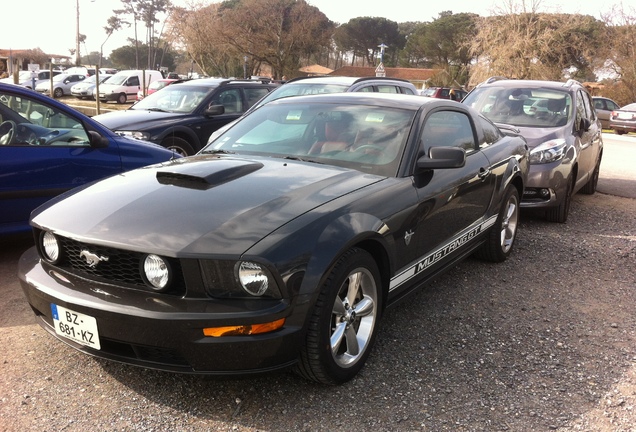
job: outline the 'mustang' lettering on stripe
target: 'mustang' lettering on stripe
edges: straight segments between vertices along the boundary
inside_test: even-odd
[[[462,247],[484,230],[493,226],[497,218],[497,214],[485,221],[470,227],[455,238],[432,253],[419,260],[415,263],[399,274],[392,278],[390,285],[390,292],[428,268],[441,260],[446,256]]]

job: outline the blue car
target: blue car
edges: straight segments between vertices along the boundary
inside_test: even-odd
[[[51,98],[19,86],[0,83],[0,235],[4,235],[30,231],[28,222],[31,211],[51,198],[78,186],[135,168],[168,160],[177,156],[172,152],[154,144],[117,135],[89,117]]]

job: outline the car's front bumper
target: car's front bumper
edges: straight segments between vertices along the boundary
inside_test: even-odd
[[[571,163],[565,163],[561,160],[554,163],[530,165],[527,183],[520,204],[521,208],[546,208],[556,206],[560,204],[566,196],[567,184],[567,178],[570,173]]]
[[[170,298],[153,293],[100,284],[49,269],[41,263],[35,248],[30,248],[21,258],[18,271],[20,282],[27,299],[36,315],[37,322],[52,335],[71,346],[89,355],[154,369],[188,373],[223,374],[237,374],[265,372],[289,366],[296,362],[304,316],[289,316],[290,310],[289,302],[281,300],[262,301],[262,307],[258,308],[258,303],[250,302],[251,308],[246,308],[244,301],[200,299]],[[91,348],[55,334],[51,303],[96,318],[101,350]],[[286,317],[285,325],[279,330],[258,335],[211,337],[204,336],[202,328],[271,322]]]

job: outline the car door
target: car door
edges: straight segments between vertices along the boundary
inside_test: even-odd
[[[495,177],[491,172],[489,160],[476,144],[475,126],[467,112],[450,108],[436,109],[426,116],[419,138],[419,154],[429,155],[432,147],[459,147],[466,151],[466,161],[464,167],[435,169],[413,175],[413,184],[418,196],[418,205],[413,214],[410,227],[407,234],[409,246],[405,248],[413,264],[404,270],[405,274],[414,273],[413,277],[421,277],[435,271],[447,260],[465,250],[472,239],[484,229],[484,218],[494,192]]]
[[[580,136],[579,159],[579,167],[577,179],[577,189],[587,182],[591,174],[595,167],[602,140],[601,134],[602,130],[590,97],[588,93],[580,89],[577,91],[576,114],[576,119],[575,126]],[[590,126],[588,130],[582,130],[580,124],[582,119],[586,119],[590,121]]]
[[[117,147],[98,149],[92,148],[89,143],[88,133],[80,122],[70,113],[49,105],[38,99],[15,95],[9,92],[2,92],[0,96],[0,124],[9,125],[13,129],[12,140],[5,139],[0,147],[0,207],[4,210],[0,211],[0,231],[6,231],[9,226],[27,221],[31,210],[53,197],[74,187],[92,180],[121,172],[121,162]],[[64,139],[67,135],[73,139]],[[0,129],[6,131],[6,126]]]

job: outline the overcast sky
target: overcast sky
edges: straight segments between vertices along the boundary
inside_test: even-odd
[[[112,50],[126,44],[126,39],[133,36],[132,29],[115,33],[107,42],[104,27],[113,10],[121,7],[120,0],[29,0],[19,7],[7,8],[4,4],[7,0],[0,0],[3,4],[2,11],[2,25],[0,25],[0,49],[24,49],[39,48],[49,54],[70,55],[69,50],[75,48],[77,2],[79,2],[80,22],[80,33],[86,35],[86,46],[82,48],[82,55],[94,51],[98,51],[103,43],[104,56],[108,56]],[[509,1],[477,0],[450,0],[422,3],[406,0],[308,0],[308,2],[322,11],[331,20],[338,23],[345,23],[353,18],[365,16],[386,18],[397,22],[416,21],[429,22],[438,17],[439,13],[450,10],[454,13],[470,12],[485,16],[493,15],[496,10],[501,11]],[[612,0],[607,3],[588,0],[538,0],[540,10],[548,12],[577,13],[588,14],[600,19],[602,13],[607,12],[612,4],[621,2]],[[636,0],[622,0],[622,4],[627,10],[636,9]],[[193,0],[172,0],[174,5],[185,6],[191,4]],[[140,27],[139,39],[144,41],[144,28]],[[198,3],[207,4],[216,2],[211,0],[199,0]],[[532,0],[526,0],[526,4],[532,4]],[[522,0],[516,0],[518,5]]]

